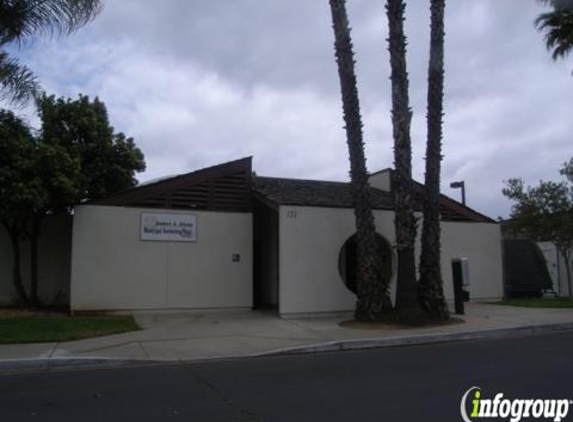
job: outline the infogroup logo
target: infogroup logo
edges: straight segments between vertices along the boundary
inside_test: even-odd
[[[551,420],[555,422],[560,422],[568,415],[570,407],[573,401],[568,399],[510,399],[504,398],[504,393],[498,393],[493,396],[493,399],[484,398],[480,387],[474,386],[467,390],[463,395],[461,400],[460,409],[461,415],[464,422],[474,422],[480,420],[489,418],[508,419],[512,422],[519,422],[523,419],[540,419]],[[468,416],[468,408],[472,410]],[[471,399],[471,403],[467,402]]]

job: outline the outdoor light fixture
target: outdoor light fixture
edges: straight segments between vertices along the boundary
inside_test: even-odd
[[[466,205],[466,200],[465,185],[465,181],[458,181],[450,183],[450,188],[461,188],[462,200],[462,204],[465,205]]]

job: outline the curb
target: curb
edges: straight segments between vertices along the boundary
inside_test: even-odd
[[[43,372],[59,370],[71,370],[112,368],[151,365],[155,365],[159,363],[166,363],[162,361],[113,358],[40,358],[36,359],[22,359],[6,360],[0,361],[0,376],[5,375]]]
[[[284,356],[317,353],[323,353],[380,348],[423,345],[470,340],[487,339],[497,339],[508,338],[573,330],[573,322],[513,327],[509,328],[478,330],[455,333],[433,334],[423,334],[408,336],[400,336],[381,338],[333,341],[307,346],[297,346],[256,354],[256,357]]]
[[[554,333],[564,331],[573,330],[573,322],[512,327],[508,328],[490,329],[438,334],[423,334],[354,340],[339,340],[303,346],[296,346],[259,353],[224,357],[183,360],[158,360],[107,358],[48,358],[4,360],[0,362],[0,376],[7,375],[35,373],[41,372],[92,369],[110,369],[114,368],[158,365],[203,363],[221,360],[289,356],[381,348],[426,345],[469,340],[510,338],[530,335]]]

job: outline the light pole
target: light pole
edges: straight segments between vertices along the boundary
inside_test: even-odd
[[[458,181],[450,183],[450,188],[461,188],[462,200],[462,204],[465,205],[466,205],[466,198],[465,185],[465,181]]]

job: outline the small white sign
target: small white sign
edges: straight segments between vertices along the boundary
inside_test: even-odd
[[[195,242],[197,238],[196,223],[196,216],[187,214],[161,213],[155,213],[146,212],[141,213],[140,236],[140,240],[157,241],[190,242]]]

